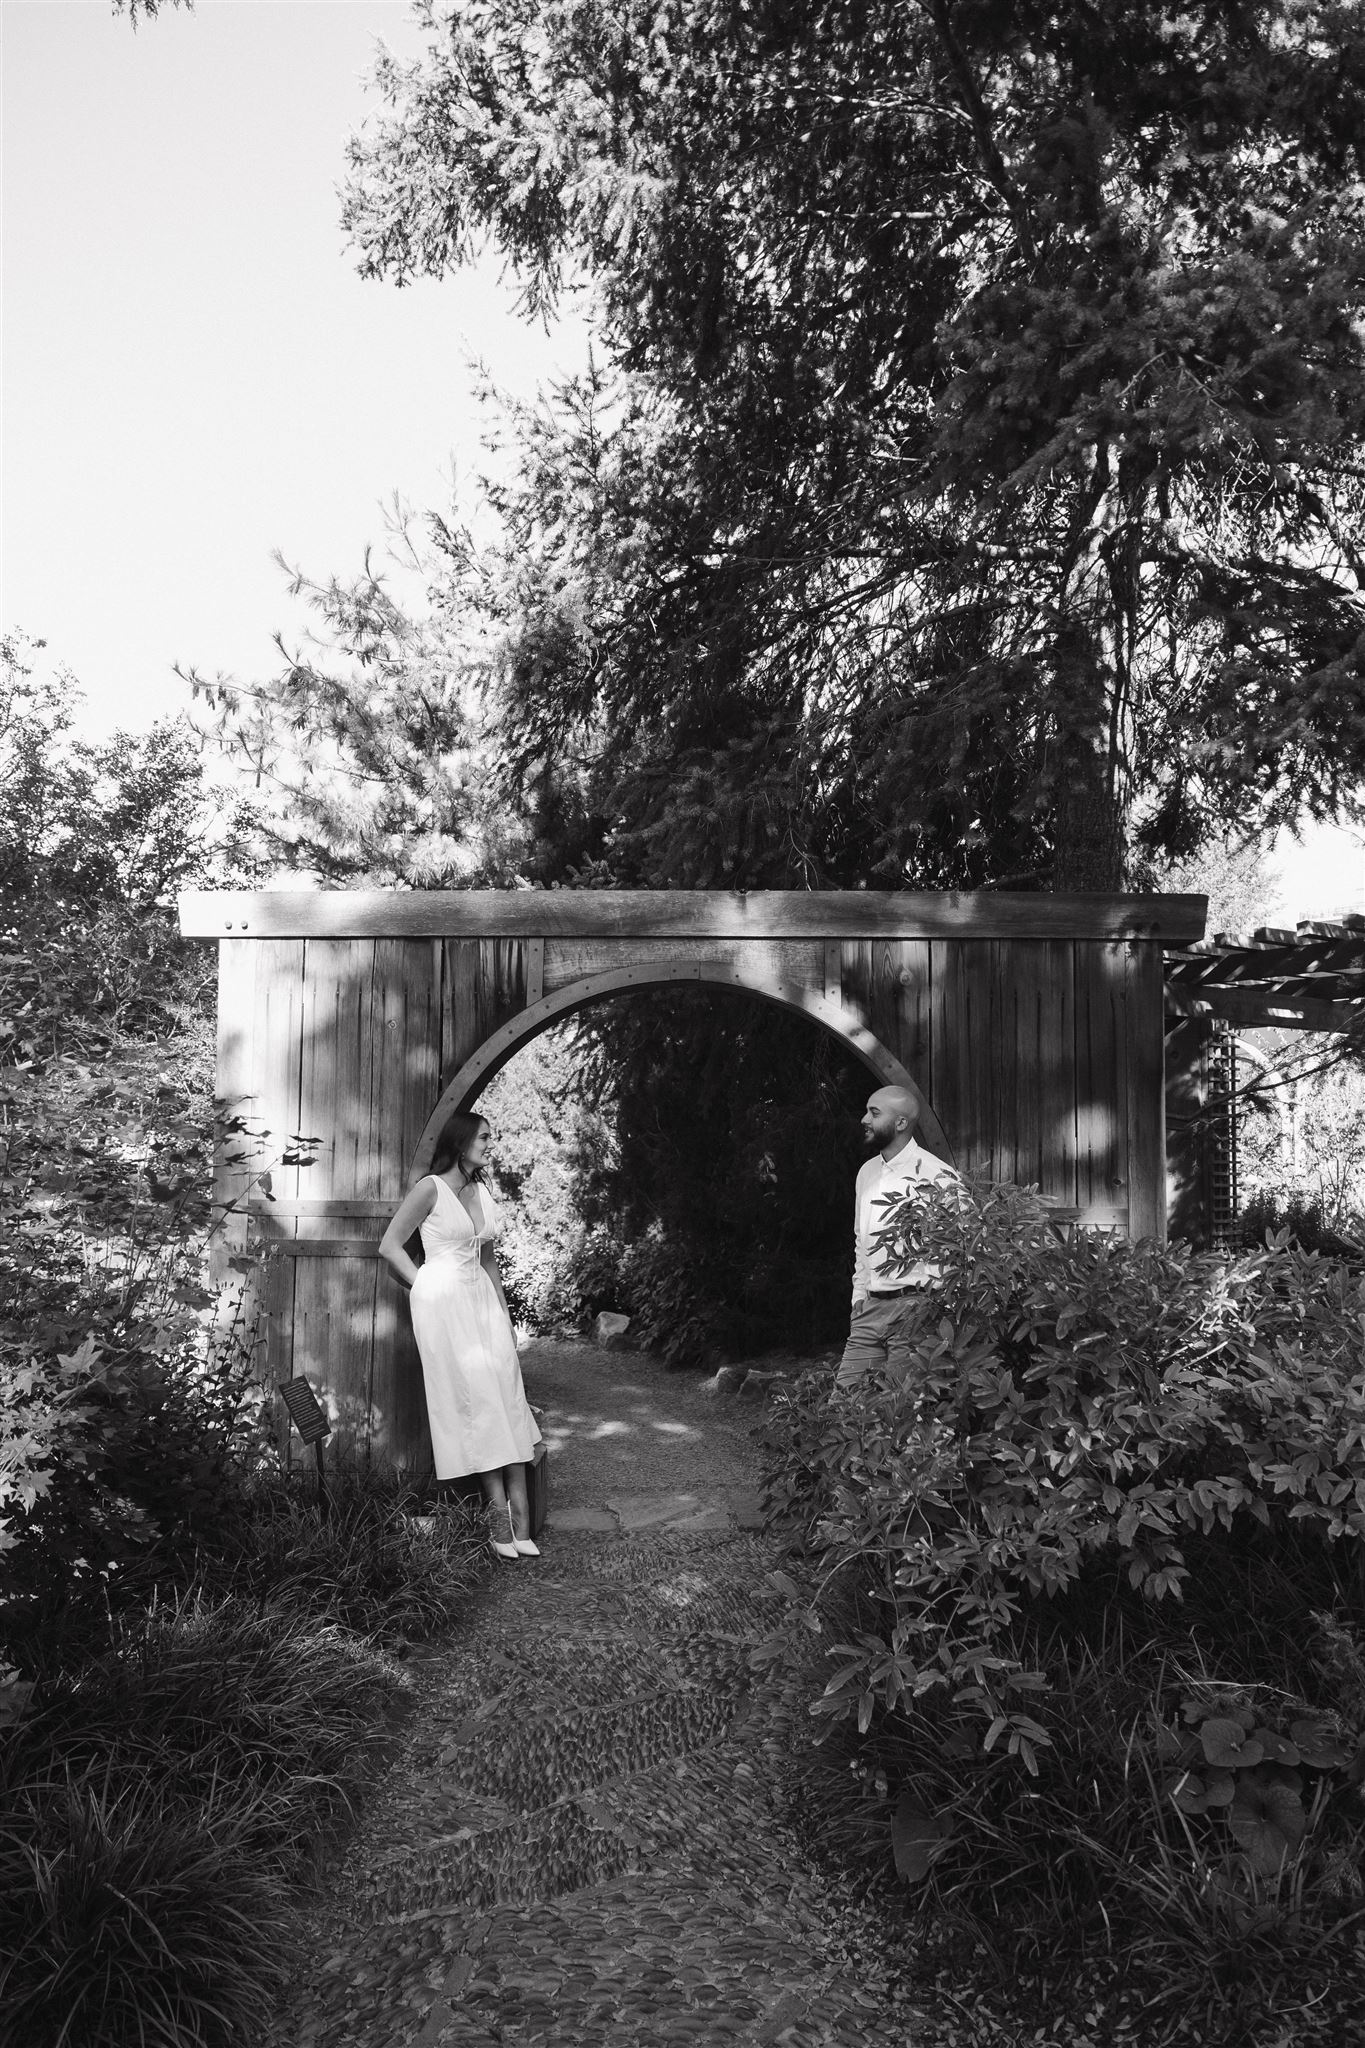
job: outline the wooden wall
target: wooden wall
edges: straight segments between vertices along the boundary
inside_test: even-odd
[[[263,1321],[264,1370],[273,1381],[305,1373],[327,1402],[337,1439],[420,1475],[431,1462],[421,1378],[403,1294],[371,1250],[403,1195],[418,1138],[441,1087],[480,1041],[525,1003],[525,940],[280,940],[220,941],[218,1046],[220,1107],[245,1128],[220,1148],[216,1199],[235,1205],[217,1236],[213,1263],[221,1276],[237,1261],[250,1265]],[[301,1455],[281,1418],[282,1439]]]
[[[222,1107],[245,1126],[220,1152],[216,1193],[231,1210],[216,1243],[217,1270],[247,1267],[265,1322],[263,1369],[275,1380],[306,1373],[330,1409],[339,1448],[347,1444],[421,1477],[431,1464],[421,1380],[402,1293],[372,1250],[404,1192],[418,1138],[447,1081],[490,1034],[537,998],[594,971],[679,958],[677,939],[222,938],[220,942],[219,1066]],[[832,994],[908,1068],[933,1105],[960,1166],[989,1177],[1038,1184],[1047,1197],[1093,1221],[1154,1235],[1165,1231],[1161,947],[1149,941],[1036,939],[696,940],[686,950],[701,962],[763,964],[773,979]]]
[[[886,940],[843,945],[842,1002],[901,1059],[932,1103],[962,1169],[991,1179],[1038,1186],[1043,1195],[1092,1223],[1113,1225],[1140,1236],[1164,1231],[1165,1151],[1162,1066],[1163,981],[1161,949],[1145,943],[997,939],[972,941]]]

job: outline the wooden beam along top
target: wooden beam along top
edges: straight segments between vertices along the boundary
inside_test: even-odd
[[[189,892],[180,897],[181,931],[188,938],[300,938],[561,937],[700,939],[711,937],[848,939],[891,938],[1145,940],[1169,946],[1189,946],[1203,934],[1208,900],[1200,895],[1102,895],[984,892],[769,891],[765,892],[564,890]]]
[[[1338,1003],[1302,997],[1287,996],[1237,985],[1230,988],[1167,986],[1165,1002],[1167,1016],[1205,1016],[1218,1018],[1241,1029],[1275,1028],[1330,1032],[1353,1032],[1365,1027],[1365,1003]]]

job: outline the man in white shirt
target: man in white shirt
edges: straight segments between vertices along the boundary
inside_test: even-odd
[[[956,1170],[922,1148],[912,1135],[920,1116],[920,1101],[913,1089],[891,1085],[872,1093],[861,1123],[866,1141],[878,1149],[858,1172],[855,1196],[855,1256],[850,1334],[836,1377],[836,1386],[850,1386],[870,1367],[895,1359],[899,1314],[905,1297],[933,1286],[937,1270],[924,1260],[898,1271],[884,1249],[874,1249],[873,1240],[885,1227],[891,1207],[916,1186],[933,1182],[962,1184]]]

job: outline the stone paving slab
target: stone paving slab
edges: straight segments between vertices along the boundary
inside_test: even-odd
[[[630,1533],[684,1523],[714,1504],[693,1493],[665,1494],[646,1493],[633,1495],[621,1495],[607,1501],[606,1506],[616,1518],[622,1533]]]
[[[591,1506],[578,1506],[559,1510],[551,1510],[547,1518],[547,1528],[556,1533],[579,1533],[595,1531],[616,1535],[619,1529],[617,1517],[608,1509]]]

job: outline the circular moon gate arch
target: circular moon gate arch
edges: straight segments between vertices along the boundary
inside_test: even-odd
[[[769,1003],[804,1016],[846,1044],[880,1085],[911,1088],[922,1107],[916,1135],[928,1150],[952,1164],[953,1151],[923,1090],[893,1053],[839,1003],[802,986],[727,962],[663,962],[652,965],[639,965],[583,977],[522,1010],[506,1024],[490,1035],[451,1077],[424,1127],[411,1163],[410,1184],[428,1172],[439,1135],[450,1115],[471,1106],[482,1086],[547,1025],[597,1001],[627,991],[684,982],[751,994]]]
[[[217,1093],[226,1115],[215,1159],[214,1279],[241,1272],[264,1328],[263,1376],[280,1383],[304,1375],[327,1400],[337,1439],[397,1470],[419,1470],[430,1454],[421,1378],[401,1300],[376,1255],[412,1167],[422,1170],[442,1122],[543,1026],[605,996],[682,980],[747,994],[805,1016],[848,1046],[877,1083],[924,1085],[924,1143],[973,1174],[1037,1184],[1059,1215],[1136,1237],[1163,1237],[1166,1225],[1165,1088],[1168,1056],[1200,1086],[1202,1044],[1164,1034],[1163,948],[1195,945],[1204,933],[1204,899],[987,893],[476,890],[191,892],[180,900],[183,934],[219,943]],[[309,1171],[286,1165],[266,1189],[259,1154],[295,1133],[321,1134]],[[1177,1187],[1198,1191],[1201,1164],[1177,1143]]]

